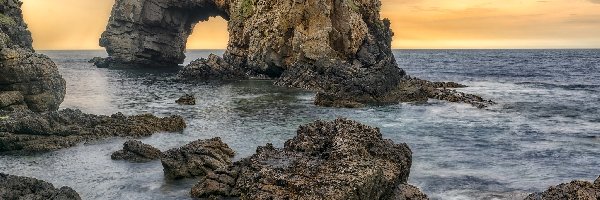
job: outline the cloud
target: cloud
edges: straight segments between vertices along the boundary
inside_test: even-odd
[[[600,0],[588,0],[593,3],[600,4]]]

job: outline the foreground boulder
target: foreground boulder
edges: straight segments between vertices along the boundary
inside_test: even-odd
[[[214,171],[203,178],[191,191],[192,196],[198,198],[209,198],[240,197],[244,199],[383,199],[428,199],[425,195],[413,186],[406,185],[410,171],[412,154],[407,144],[396,144],[389,140],[383,139],[379,129],[367,126],[354,121],[343,119],[338,119],[331,122],[318,121],[299,128],[296,137],[286,142],[283,149],[274,148],[271,144],[258,148],[256,154],[235,163],[231,166]]]
[[[0,173],[0,199],[12,200],[13,199],[51,200],[79,200],[81,199],[77,192],[69,187],[62,187],[58,189],[51,184],[34,178],[16,176]]]
[[[110,137],[146,137],[158,132],[181,132],[186,126],[185,122],[181,116],[173,116],[161,118],[148,114],[128,116],[119,113],[108,116],[88,114],[83,113],[79,110],[67,109],[50,112],[40,114],[31,112],[13,112],[0,119],[0,152],[6,152],[13,151],[26,153],[45,152],[74,146],[83,141],[88,141]]]
[[[145,144],[140,141],[134,140],[129,140],[123,144],[123,149],[115,152],[111,155],[111,159],[116,160],[126,160],[132,162],[147,162],[159,159],[161,154],[160,150],[151,146],[152,145]]]
[[[0,110],[9,111],[15,111],[30,110],[37,112],[53,111],[58,109],[64,98],[66,89],[66,83],[59,73],[55,63],[50,60],[47,56],[35,53],[32,46],[31,33],[27,30],[27,26],[23,20],[20,7],[22,3],[17,0],[0,1],[0,106]]]
[[[600,199],[600,177],[593,183],[586,181],[573,181],[569,183],[564,183],[557,186],[553,186],[544,192],[531,194],[524,200],[595,200]]]
[[[227,144],[223,143],[219,137],[207,140],[197,140],[179,148],[172,149],[162,153],[161,160],[165,176],[170,179],[187,178],[198,176],[203,176],[215,170],[229,166],[232,162],[231,160],[235,154],[233,150],[229,148]]]

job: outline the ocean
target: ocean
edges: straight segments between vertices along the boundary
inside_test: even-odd
[[[394,50],[398,64],[412,76],[435,81],[453,81],[471,86],[459,90],[496,101],[497,105],[484,109],[478,109],[469,105],[432,100],[427,103],[410,103],[353,109],[324,108],[313,105],[314,93],[295,89],[277,87],[268,81],[205,82],[193,84],[183,84],[172,81],[175,70],[113,70],[96,68],[86,61],[95,56],[106,56],[105,51],[38,51],[54,59],[67,83],[67,95],[61,108],[74,108],[94,114],[109,114],[120,112],[127,114],[151,113],[161,116],[176,114],[184,116],[189,126],[183,133],[161,133],[140,140],[163,150],[178,147],[195,140],[221,137],[236,153],[236,160],[253,154],[257,147],[270,143],[281,148],[285,141],[294,137],[298,126],[319,119],[331,120],[341,116],[381,128],[384,137],[399,143],[407,143],[413,151],[413,162],[409,183],[418,186],[433,199],[521,199],[530,193],[546,190],[550,186],[576,179],[595,180],[600,174],[600,50]],[[125,138],[113,138],[79,145],[73,148],[32,156],[0,156],[0,172],[43,179],[59,186],[71,186],[85,199],[190,199],[189,191],[197,179],[188,179],[172,181],[164,179],[160,161],[139,164],[110,160],[110,154],[122,148]],[[196,94],[197,106],[179,106],[174,101],[185,93]],[[190,50],[186,62],[214,53],[220,55],[222,50]]]

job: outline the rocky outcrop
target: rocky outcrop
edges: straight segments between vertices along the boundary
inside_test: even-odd
[[[141,67],[158,66],[174,66],[183,62],[186,41],[194,24],[207,19],[212,16],[220,16],[228,20],[229,42],[223,58],[213,55],[206,59],[198,59],[182,69],[178,76],[181,80],[190,81],[217,79],[273,78],[277,80],[275,85],[308,89],[321,93],[314,102],[322,106],[356,107],[368,104],[393,104],[406,99],[415,100],[413,93],[404,93],[410,79],[403,70],[398,67],[391,50],[392,33],[389,20],[380,18],[381,1],[358,1],[354,0],[340,1],[307,0],[293,1],[248,0],[117,0],[106,30],[100,40],[100,45],[107,48],[110,58],[96,63],[101,67],[112,66],[116,67],[127,66]],[[480,107],[485,104],[475,102],[480,99],[474,96],[462,97],[462,93],[449,90],[439,90],[418,96],[419,100],[432,96],[439,99],[465,102]]]
[[[12,200],[13,199],[51,200],[81,200],[80,196],[72,188],[68,187],[55,188],[52,184],[44,181],[33,178],[14,176],[6,174],[0,173],[0,199]]]
[[[114,6],[106,30],[102,35],[100,41],[100,46],[105,47],[110,57],[105,64],[111,67],[171,67],[183,63],[185,57],[184,53],[188,36],[190,35],[195,24],[201,21],[207,21],[209,17],[220,16],[228,19],[227,5],[224,0],[117,0]]]
[[[179,148],[172,149],[162,153],[161,158],[165,177],[172,179],[195,177],[196,176],[203,176],[215,170],[231,165],[231,160],[235,154],[233,150],[229,148],[227,144],[223,143],[219,137],[207,140],[197,140]]]
[[[557,186],[553,186],[544,192],[531,194],[524,200],[593,200],[600,199],[600,177],[593,183],[586,181],[573,181],[569,183],[564,183]]]
[[[178,79],[184,81],[188,82],[192,82],[200,80],[240,80],[247,79],[251,76],[249,76],[252,72],[229,64],[223,59],[211,53],[207,59],[202,58],[194,61],[189,64],[180,70],[177,76]]]
[[[86,114],[78,110],[68,109],[64,110],[56,111],[39,114],[31,112],[14,112],[0,120],[0,152],[33,153],[50,151],[74,146],[84,141],[88,141],[110,137],[143,137],[151,135],[158,132],[178,132],[183,130],[187,126],[181,116],[173,116],[161,118],[148,114],[130,116],[126,116],[120,113],[109,116]]]
[[[185,95],[181,97],[177,100],[176,101],[177,104],[182,105],[196,105],[196,99],[193,95],[187,94],[185,94]]]
[[[17,0],[6,0],[0,2],[0,75],[0,110],[11,111],[16,111],[29,109],[35,112],[53,111],[58,109],[64,98],[66,85],[65,81],[60,75],[56,66],[47,56],[35,53],[32,47],[31,33],[27,30],[27,26],[23,20],[20,7],[22,3]]]
[[[468,94],[456,90],[453,88],[462,88],[467,86],[452,82],[433,82],[409,77],[402,80],[398,86],[387,94],[382,97],[385,101],[380,104],[390,104],[384,102],[426,102],[430,99],[434,99],[471,104],[475,107],[480,108],[484,108],[497,103],[489,100],[486,100],[476,95]],[[366,102],[371,102],[370,97],[366,97],[367,99],[359,100],[363,97],[357,96],[348,96],[344,94],[318,92],[315,99],[315,104],[318,105],[330,107],[344,107],[351,108],[364,107]]]
[[[134,140],[129,140],[123,144],[123,149],[115,152],[111,155],[111,159],[116,160],[126,160],[132,162],[147,162],[159,159],[161,154],[160,150],[151,146],[152,145],[145,144],[140,141]]]
[[[406,144],[396,144],[389,140],[383,139],[379,129],[367,126],[354,121],[343,119],[339,119],[331,122],[318,121],[299,128],[296,137],[286,142],[283,149],[274,148],[271,144],[258,148],[256,154],[235,163],[231,166],[214,171],[203,178],[191,191],[192,197],[203,198],[238,197],[244,199],[426,199],[427,197],[413,186],[406,186],[410,170],[412,153]]]

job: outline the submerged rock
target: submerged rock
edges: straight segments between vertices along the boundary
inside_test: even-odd
[[[17,0],[6,0],[0,2],[0,75],[0,110],[9,111],[17,111],[28,109],[37,112],[53,111],[58,109],[64,98],[66,88],[66,84],[64,80],[60,75],[56,66],[47,56],[35,53],[32,46],[31,33],[27,30],[27,26],[23,20],[20,7],[22,3]]]
[[[600,176],[593,183],[586,181],[573,181],[569,183],[564,183],[557,186],[553,186],[544,192],[531,194],[524,200],[595,200],[600,199]]]
[[[207,140],[197,140],[179,148],[172,149],[162,153],[161,160],[165,176],[171,179],[186,178],[198,176],[203,176],[215,170],[231,165],[231,160],[235,154],[233,150],[229,148],[227,144],[223,143],[219,137]]]
[[[196,105],[196,99],[193,95],[186,94],[180,98],[175,102],[181,105]]]
[[[343,119],[338,119],[331,122],[319,121],[299,127],[296,137],[286,142],[283,149],[274,148],[271,144],[258,148],[256,154],[235,163],[227,168],[216,170],[204,177],[191,191],[192,197],[205,198],[240,197],[244,199],[419,199],[428,198],[415,187],[406,185],[410,171],[412,154],[407,144],[396,144],[389,140],[383,139],[379,129],[367,126],[354,121]]]
[[[68,109],[44,113],[22,112],[18,112],[10,113],[6,118],[0,121],[0,152],[17,152],[30,153],[50,151],[74,146],[83,141],[88,141],[110,137],[142,137],[149,136],[158,132],[178,132],[183,130],[186,126],[185,122],[181,116],[173,116],[161,118],[148,114],[130,116],[126,116],[120,113],[109,116],[86,114],[78,110]]]
[[[160,150],[151,146],[152,145],[145,144],[140,141],[134,140],[129,140],[123,144],[123,149],[113,153],[111,156],[111,159],[116,160],[125,160],[133,162],[147,162],[159,159],[161,154]]]
[[[44,181],[33,178],[24,177],[8,175],[9,174],[0,173],[0,199],[12,200],[13,199],[52,200],[79,200],[81,199],[77,192],[72,189],[73,188],[67,187],[55,188],[53,185]]]

